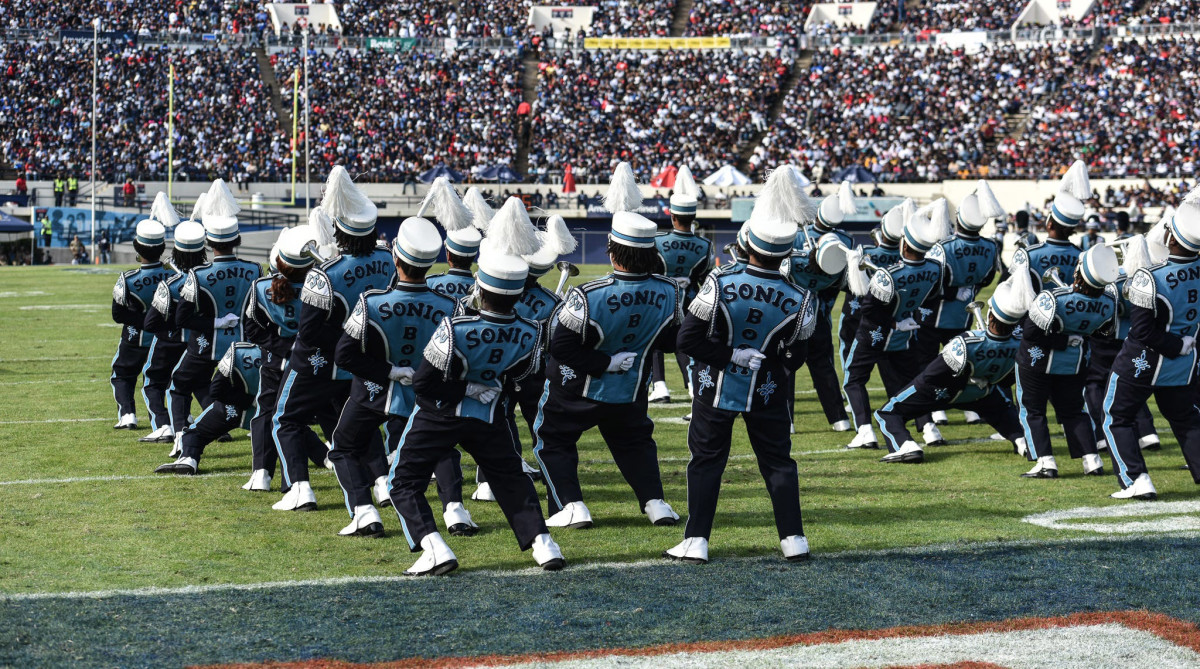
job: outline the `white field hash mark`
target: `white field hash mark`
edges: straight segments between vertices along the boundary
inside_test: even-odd
[[[1023,522],[1054,530],[1089,531],[1104,534],[1139,534],[1187,531],[1200,531],[1200,501],[1162,502],[1150,501],[1146,502],[1135,502],[1104,507],[1082,507],[1038,513],[1023,517]],[[1063,522],[1099,519],[1122,519],[1131,519],[1120,522],[1097,523],[1091,522]],[[1155,517],[1151,520],[1135,520],[1139,518]]]

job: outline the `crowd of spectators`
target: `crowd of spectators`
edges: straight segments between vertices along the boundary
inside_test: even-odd
[[[342,164],[357,178],[378,181],[404,181],[439,164],[464,173],[479,165],[509,165],[515,161],[521,97],[521,61],[512,54],[490,51],[425,52],[344,49],[314,54],[309,63],[311,85],[311,151],[314,170],[322,176],[333,165]],[[273,57],[276,76],[283,81],[300,66],[301,54],[296,50]],[[292,107],[291,88],[284,87],[284,106]]]
[[[57,2],[47,2],[43,0],[13,0],[0,4],[0,28],[91,30],[93,18],[102,17],[102,29],[108,31],[193,33],[235,33],[248,32],[260,35],[269,23],[265,0],[65,0]]]
[[[919,0],[905,3],[902,21],[895,8],[895,0],[891,0],[888,7],[878,6],[871,28],[876,32],[918,32],[924,30],[1004,30],[1011,27],[1030,0],[994,0],[990,2],[975,2],[967,0]]]
[[[338,17],[346,34],[411,38],[430,38],[445,37],[451,35],[449,26],[456,24],[456,2],[417,0],[348,0],[337,5]]]
[[[1200,0],[1148,0],[1143,4],[1127,0],[1127,4],[1141,4],[1142,6],[1133,11],[1129,21],[1137,23],[1193,23],[1200,22]]]
[[[740,35],[767,35],[796,34],[802,32],[813,3],[809,1],[777,0],[696,0],[690,12],[686,32],[687,36]]]
[[[766,114],[777,98],[791,63],[768,53],[736,51],[679,51],[661,52],[588,51],[562,54],[552,65],[542,68],[529,157],[530,168],[573,166],[578,181],[605,181],[618,161],[629,161],[640,178],[647,181],[663,164],[687,165],[701,173],[738,160],[738,153],[756,133],[767,130]]]
[[[228,179],[273,178],[281,176],[279,167],[287,161],[288,141],[279,133],[279,124],[262,83],[254,55],[251,51],[206,49],[188,50],[152,46],[134,47],[101,46],[98,77],[97,161],[99,177],[120,182],[128,175],[140,179],[165,179],[167,174],[168,88],[169,64],[175,65],[174,108],[174,178],[204,180],[218,175]],[[0,42],[0,148],[7,163],[32,177],[53,178],[58,172],[77,171],[90,163],[92,45],[87,43],[42,43]]]

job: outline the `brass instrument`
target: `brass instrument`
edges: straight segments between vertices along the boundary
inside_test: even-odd
[[[966,306],[966,309],[973,315],[975,322],[975,329],[987,330],[987,323],[983,313],[984,303],[980,301],[973,301]]]
[[[568,261],[560,261],[555,265],[560,272],[560,279],[556,288],[555,294],[562,298],[564,291],[569,278],[575,277],[579,275],[579,271],[578,267]]]

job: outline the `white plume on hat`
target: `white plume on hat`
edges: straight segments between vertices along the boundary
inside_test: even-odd
[[[629,162],[620,162],[616,168],[610,181],[609,188],[604,198],[604,205],[606,210],[611,213],[636,210],[642,203],[643,197]]]
[[[438,177],[431,185],[422,203],[418,216],[432,215],[443,228],[448,232],[458,231],[471,226],[474,217],[472,211],[465,206],[447,177]]]
[[[1167,207],[1158,221],[1145,235],[1149,257],[1152,265],[1167,260],[1170,254],[1169,248],[1166,243],[1167,227],[1168,223],[1173,217],[1175,213],[1173,207]]]
[[[839,187],[838,198],[839,208],[842,214],[846,216],[854,215],[857,211],[857,206],[851,185],[849,181],[843,181]]]
[[[1092,192],[1086,164],[1081,160],[1076,160],[1061,179],[1058,192],[1068,194],[1081,201],[1089,200],[1092,196]]]
[[[518,197],[510,197],[492,219],[487,236],[481,248],[481,256],[485,248],[490,253],[511,256],[526,256],[535,254],[542,246],[538,231],[529,218],[524,204]]]
[[[881,230],[886,237],[892,240],[900,240],[903,236],[903,231],[908,220],[915,213],[917,208],[914,201],[910,198],[906,198],[902,203],[892,208],[886,213],[881,222]]]
[[[1138,234],[1115,243],[1123,247],[1122,269],[1127,276],[1131,277],[1138,270],[1153,264],[1151,259],[1150,250],[1145,236]]]
[[[847,265],[846,270],[847,283],[852,294],[861,297],[867,295],[869,288],[870,280],[865,270],[860,269],[860,264],[864,255],[861,248],[856,248],[849,250],[846,254]]]
[[[208,215],[220,217],[236,217],[241,210],[235,198],[223,179],[217,178],[212,184],[208,192],[205,206],[204,215]]]
[[[577,247],[577,241],[572,235],[563,217],[555,214],[547,221],[546,230],[537,232],[540,245],[540,249],[533,254],[522,257],[533,267],[547,267],[553,264],[559,257],[573,252]]]
[[[207,204],[207,193],[200,193],[195,202],[191,214],[188,220],[195,221],[201,221]]]
[[[700,190],[689,167],[685,165],[679,168],[675,178],[674,189],[674,193],[695,197],[699,197]]]
[[[914,215],[929,218],[932,234],[936,236],[935,241],[939,241],[953,234],[949,205],[945,198],[938,199],[916,210]]]
[[[160,223],[167,229],[174,228],[180,221],[180,217],[164,192],[158,192],[150,209],[150,217]]]
[[[462,201],[465,207],[471,212],[472,218],[471,222],[473,226],[482,232],[487,232],[491,221],[495,215],[495,211],[486,201],[482,194],[477,187],[470,187],[466,193]]]
[[[1022,313],[1027,312],[1036,297],[1036,292],[1032,283],[1030,271],[1026,268],[1018,268],[1018,271],[1013,272],[1005,284],[1010,284],[1012,292],[1012,303],[1014,307],[1019,309]]]
[[[338,249],[334,234],[334,223],[319,205],[310,211],[308,224],[311,229],[310,233],[318,248],[320,255],[324,258],[330,258],[338,254]]]
[[[998,200],[991,188],[989,183],[984,179],[979,179],[975,193],[977,197],[980,211],[985,218],[998,218],[1004,216],[1006,212]]]
[[[374,204],[353,181],[344,167],[336,164],[330,172],[320,206],[333,221],[373,221],[377,212]]]
[[[769,221],[797,225],[801,225],[812,221],[816,216],[818,205],[805,193],[798,170],[792,165],[784,164],[772,171],[755,201],[754,209],[750,217],[750,221]]]

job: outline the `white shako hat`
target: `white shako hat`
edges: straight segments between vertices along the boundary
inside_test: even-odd
[[[275,250],[280,261],[292,268],[302,268],[310,266],[315,263],[315,258],[305,251],[311,245],[315,245],[311,228],[307,226],[297,226],[282,230],[276,243]]]
[[[904,240],[912,248],[923,253],[928,251],[939,241],[945,237],[949,223],[948,207],[945,199],[940,199],[917,210],[909,219],[904,228]]]
[[[897,245],[903,239],[904,229],[908,220],[917,209],[915,204],[911,198],[906,198],[902,203],[889,210],[884,216],[880,225],[880,230],[883,240]]]
[[[202,251],[205,247],[206,232],[204,226],[193,220],[188,220],[181,223],[173,229],[174,240],[173,245],[176,250],[187,252]]]
[[[151,219],[145,219],[137,223],[135,235],[135,240],[140,244],[146,246],[158,246],[165,245],[165,227],[158,221]]]
[[[345,234],[361,237],[373,234],[378,214],[377,207],[353,181],[344,167],[336,164],[330,172],[320,206],[333,222],[335,226]]]
[[[967,196],[960,202],[958,210],[958,224],[966,230],[972,232],[978,232],[990,219],[1004,217],[1005,212],[985,179],[978,182],[976,191]]]
[[[992,315],[1002,322],[1011,325],[1017,325],[1028,311],[1029,303],[1028,296],[1014,286],[1011,281],[1006,281],[998,285],[988,303],[989,311]]]
[[[480,245],[483,237],[478,229],[474,227],[469,227],[459,230],[447,231],[445,243],[447,250],[457,255],[472,257],[476,255],[479,251]]]
[[[539,231],[538,236],[541,246],[537,252],[522,257],[529,265],[531,275],[539,277],[545,275],[553,267],[560,256],[571,253],[577,248],[577,242],[570,232],[562,216],[554,215],[547,222],[545,231]]]
[[[846,248],[837,235],[833,233],[826,233],[819,238],[817,246],[816,259],[818,265],[824,273],[832,275],[838,274],[846,268],[847,264]]]
[[[1103,244],[1097,244],[1086,251],[1082,254],[1078,265],[1080,273],[1086,283],[1096,288],[1102,288],[1114,282],[1119,278],[1120,264],[1115,252],[1110,246]]]
[[[1084,202],[1092,197],[1092,193],[1086,165],[1082,160],[1076,160],[1060,180],[1059,189],[1053,201],[1051,208],[1051,217],[1056,223],[1068,227],[1076,227],[1082,222],[1085,212]]]
[[[218,178],[212,184],[205,197],[202,219],[208,241],[212,243],[229,243],[239,238],[239,229],[237,215],[241,209],[223,179]]]
[[[493,252],[488,252],[481,255],[475,276],[478,288],[505,295],[518,295],[524,292],[526,279],[529,274],[529,265],[519,257]]]
[[[435,263],[440,253],[442,245],[442,240],[436,226],[427,219],[419,217],[409,217],[403,221],[399,228],[392,246],[393,257],[415,267],[429,267]]]
[[[670,198],[670,212],[677,215],[688,216],[693,216],[697,214],[699,188],[689,168],[685,165],[679,168],[675,178],[674,191]]]
[[[790,254],[800,225],[814,220],[817,215],[817,206],[804,191],[804,180],[794,166],[785,163],[772,171],[755,201],[754,209],[748,221],[746,240],[747,246],[766,256],[778,257]]]
[[[826,197],[820,204],[817,214],[818,221],[827,228],[834,228],[840,226],[847,216],[855,214],[857,210],[857,205],[853,193],[851,185],[848,181],[843,181],[839,187],[838,193]]]
[[[1200,252],[1200,185],[1187,195],[1171,217],[1167,224],[1174,238],[1186,248],[1194,252]]]

